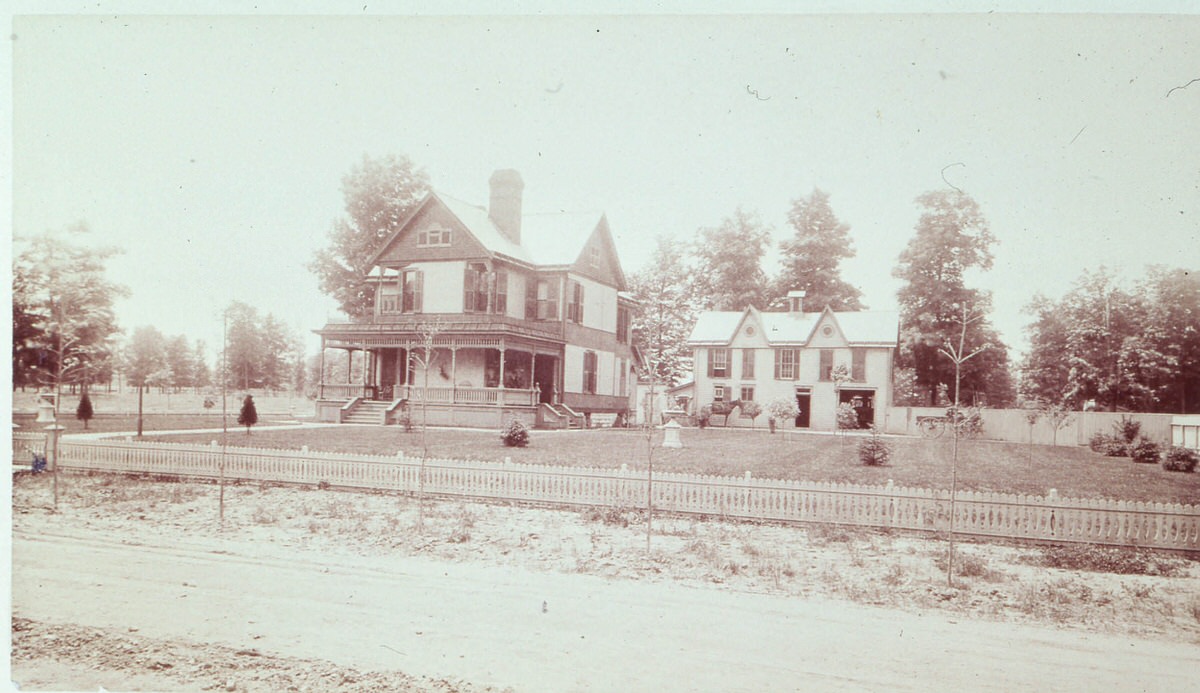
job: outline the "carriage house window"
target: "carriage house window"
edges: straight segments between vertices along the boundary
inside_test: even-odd
[[[740,399],[743,401],[754,401],[754,392],[755,388],[752,386],[742,386],[740,389]]]
[[[798,378],[799,351],[795,349],[775,349],[775,371],[774,375],[775,379],[786,380],[794,380]]]
[[[866,382],[866,348],[852,348],[852,366],[851,377],[853,381],[860,382]]]
[[[715,384],[713,391],[713,402],[723,402],[725,397],[725,386],[721,384]]]
[[[833,359],[834,353],[832,349],[822,349],[820,352],[820,360],[819,379],[822,381],[832,381]]]
[[[573,322],[582,324],[583,320],[583,310],[584,288],[579,282],[572,281],[568,281],[567,286],[567,318]]]
[[[430,247],[451,246],[451,230],[442,228],[433,228],[424,230],[418,232],[418,247]]]
[[[742,349],[741,377],[744,379],[750,379],[755,377],[754,373],[755,369],[755,350],[751,349]]]
[[[400,282],[402,298],[401,305],[401,313],[418,313],[422,311],[423,273],[418,270],[404,270],[400,276]]]
[[[582,387],[584,393],[595,394],[596,390],[597,370],[597,356],[595,352],[591,351],[585,351],[583,361],[583,380]]]
[[[545,280],[537,280],[530,278],[526,283],[526,319],[533,320],[558,320],[558,283],[557,279]]]
[[[730,349],[725,349],[715,348],[709,350],[708,373],[708,377],[713,378],[724,378],[729,376],[729,371]]]

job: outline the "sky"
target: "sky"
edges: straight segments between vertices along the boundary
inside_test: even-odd
[[[1200,270],[1200,15],[812,14],[525,16],[280,15],[268,3],[239,15],[177,16],[106,12],[112,3],[78,13],[12,17],[12,230],[16,253],[24,237],[86,221],[93,243],[123,247],[109,274],[131,291],[116,307],[125,331],[144,325],[206,341],[209,355],[219,353],[222,307],[237,299],[281,319],[317,349],[314,331],[337,312],[305,265],[328,243],[328,229],[344,212],[339,182],[365,156],[407,155],[427,172],[435,188],[469,202],[486,205],[491,171],[515,167],[525,180],[525,212],[600,210],[606,212],[627,274],[645,267],[658,234],[685,244],[741,207],[758,213],[778,243],[789,235],[786,217],[792,201],[820,187],[850,231],[857,254],[841,267],[871,309],[896,309],[894,267],[921,214],[914,198],[927,191],[957,186],[978,201],[997,240],[993,269],[969,276],[972,285],[995,292],[993,322],[1014,351],[1025,348],[1023,308],[1037,292],[1060,297],[1083,271],[1108,266],[1132,283],[1151,262]],[[777,251],[765,269],[778,272]]]

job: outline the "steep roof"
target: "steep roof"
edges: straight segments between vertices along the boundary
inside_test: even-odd
[[[841,329],[849,343],[853,345],[894,345],[898,342],[899,316],[896,311],[858,311],[836,312],[828,310],[811,313],[760,312],[751,307],[743,311],[707,311],[700,314],[687,343],[694,346],[730,344],[744,317],[752,313],[757,315],[763,327],[764,337],[769,344],[788,344],[802,346],[808,343],[817,325],[824,315],[829,314]]]

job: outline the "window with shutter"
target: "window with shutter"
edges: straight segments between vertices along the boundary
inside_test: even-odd
[[[866,382],[866,349],[860,347],[852,348],[852,370],[851,377],[854,382]]]

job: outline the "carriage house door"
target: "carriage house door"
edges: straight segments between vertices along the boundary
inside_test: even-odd
[[[811,394],[810,389],[796,389],[796,401],[799,409],[799,413],[795,420],[795,426],[798,428],[810,428]]]

